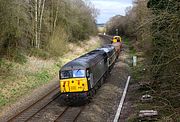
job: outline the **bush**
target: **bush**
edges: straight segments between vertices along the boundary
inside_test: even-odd
[[[50,57],[50,54],[46,51],[42,49],[32,48],[30,51],[30,52],[29,56],[33,56],[38,57],[44,59],[46,59]]]
[[[68,36],[64,30],[60,28],[58,29],[57,29],[52,37],[49,42],[48,50],[51,54],[53,56],[62,56],[67,50],[67,44]],[[62,36],[59,36],[60,35]]]
[[[13,61],[20,64],[23,64],[27,62],[27,59],[24,52],[23,54],[24,51],[22,49],[16,48],[10,48],[7,52],[7,53],[5,58],[9,60]]]

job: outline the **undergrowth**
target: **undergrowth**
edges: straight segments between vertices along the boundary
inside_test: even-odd
[[[143,60],[138,60],[137,66],[136,67],[132,67],[133,82],[138,85],[138,88],[132,93],[130,93],[131,100],[132,100],[135,113],[134,114],[129,116],[128,121],[131,122],[137,122],[139,121],[138,114],[140,110],[157,110],[158,112],[157,122],[179,122],[180,120],[180,102],[179,89],[179,85],[177,84],[173,84],[173,82],[169,82],[165,81],[164,82],[156,81],[156,84],[154,84],[154,82],[151,77],[149,73],[150,73],[149,69],[150,69],[144,56],[142,56],[140,57],[145,59]],[[140,99],[143,96],[141,95],[146,95],[144,94],[149,94],[153,96],[153,100],[152,102],[142,103]],[[134,48],[130,48],[130,55],[132,51],[133,52],[134,52]],[[140,52],[136,52],[137,55]]]

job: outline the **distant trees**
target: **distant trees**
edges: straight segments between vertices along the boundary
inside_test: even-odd
[[[131,8],[127,8],[126,16],[116,16],[111,19],[107,24],[107,29],[109,34],[115,34],[115,29],[118,28],[120,35],[132,36],[136,37],[138,42],[140,42],[140,46],[148,53],[147,57],[149,60],[149,64],[151,64],[151,76],[155,81],[160,80],[175,81],[179,80],[180,72],[180,66],[179,62],[180,56],[179,51],[180,53],[180,40],[179,42],[180,36],[180,12],[179,5],[180,7],[180,2],[176,0],[134,0],[134,6]]]
[[[111,34],[115,35],[116,33],[115,29],[118,29],[119,31],[119,35],[133,36],[133,37],[137,36],[141,29],[148,24],[148,21],[150,17],[150,13],[147,7],[146,8],[147,2],[147,0],[134,0],[133,4],[135,5],[132,7],[127,7],[126,10],[126,15],[124,16],[118,15],[113,17],[108,21],[106,25],[107,25],[107,31],[110,35]],[[141,34],[138,35],[141,37]]]
[[[29,35],[32,35],[31,25],[30,16],[29,17],[27,13],[28,11],[28,3],[23,0],[0,0],[0,26],[1,30],[0,35],[0,52],[2,56],[2,54],[6,54],[10,55],[10,52],[12,48],[17,48],[21,45],[23,45],[26,47],[27,47],[29,40]]]
[[[32,48],[41,49],[52,52],[56,49],[55,53],[61,53],[57,51],[62,49],[67,41],[72,41],[83,40],[87,38],[96,32],[95,18],[96,16],[96,9],[94,9],[92,5],[81,0],[0,0],[0,26],[1,30],[0,35],[0,53],[1,57],[6,56],[10,57],[15,54],[13,54],[14,50],[21,52],[26,51],[24,49],[30,49]],[[20,51],[20,50],[24,50],[25,51]]]
[[[118,31],[119,35],[124,35],[125,33],[125,22],[126,24],[125,20],[126,22],[126,17],[119,15],[113,17],[109,20],[111,21],[108,21],[107,25],[106,23],[107,33],[111,35],[116,35],[117,31]],[[116,30],[117,28],[118,30]]]

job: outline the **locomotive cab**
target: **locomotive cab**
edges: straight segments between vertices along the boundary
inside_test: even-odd
[[[60,72],[60,85],[61,93],[74,92],[81,92],[81,91],[83,92],[88,91],[87,78],[86,74],[87,74],[85,69],[80,69],[76,70],[65,70]]]

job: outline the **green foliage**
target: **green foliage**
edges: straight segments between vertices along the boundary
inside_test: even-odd
[[[2,76],[10,72],[11,68],[12,68],[12,64],[5,63],[7,62],[3,59],[0,59],[0,76]]]
[[[55,31],[53,36],[50,40],[48,45],[49,49],[48,47],[48,53],[49,51],[51,55],[56,56],[61,56],[65,53],[67,52],[67,48],[68,36],[65,31],[60,28]],[[58,35],[61,34],[61,37]]]
[[[144,75],[144,70],[143,72],[144,66],[141,64],[137,65],[139,66],[133,67],[132,68],[132,74],[135,81],[141,81],[139,80],[143,79]]]
[[[126,37],[123,41],[125,45],[129,45],[129,39],[127,38]]]
[[[153,33],[152,42],[153,40],[152,55],[153,53],[152,64],[153,66],[151,71],[154,79],[157,80],[169,81],[176,82],[178,79],[175,78],[179,75],[180,75],[180,67],[175,67],[180,65],[179,62],[180,57],[179,52],[180,52],[179,45],[180,47],[179,37],[180,33],[179,31],[180,23],[179,14],[180,10],[177,7],[177,5],[180,5],[180,2],[176,1],[163,1],[165,2],[159,1],[154,2],[156,1],[149,0],[149,6],[153,11],[154,12],[158,19],[153,21],[152,28],[151,28]],[[165,78],[164,76],[168,76],[167,75],[169,76]]]
[[[6,58],[9,60],[11,60],[17,63],[22,64],[26,63],[27,61],[27,57],[26,59],[25,53],[22,53],[21,49],[16,48],[16,50],[14,47],[13,49],[9,49],[8,53]]]
[[[68,39],[71,41],[84,40],[88,38],[90,38],[88,37],[96,32],[96,27],[94,17],[92,11],[94,11],[92,7],[87,5],[86,3],[80,0],[72,0],[68,2],[66,2],[67,6],[69,4],[70,8],[69,6],[66,10],[70,14],[62,18],[62,16],[61,14],[59,15],[60,19],[61,22],[63,18],[65,20],[64,23],[66,25],[65,29],[69,35]]]
[[[130,47],[129,45],[130,53],[131,55],[135,55],[136,53],[136,49],[131,45]]]
[[[36,55],[41,57],[45,56],[45,58],[49,57],[49,53],[53,56],[61,55],[65,52],[66,48],[66,44],[69,40],[74,42],[83,40],[88,38],[96,32],[95,17],[96,10],[92,6],[86,2],[82,0],[49,0],[44,1],[37,0],[37,3],[33,0],[0,0],[0,26],[1,30],[0,39],[0,57],[7,57],[7,59],[12,59],[11,57],[19,62],[23,62],[25,58],[21,54],[20,52],[30,52],[30,54]],[[19,50],[19,53],[11,53],[15,50]],[[37,50],[33,51],[35,48],[39,48]],[[47,51],[47,53],[43,53],[43,51]]]
[[[2,106],[6,104],[7,103],[7,99],[6,101],[5,96],[0,93],[0,106]]]
[[[27,34],[31,34],[32,33],[29,28],[31,23],[30,23],[28,15],[26,14],[27,10],[26,2],[23,2],[23,0],[9,0],[3,1],[5,0],[0,0],[0,26],[1,30],[0,39],[0,51],[1,55],[5,54],[8,55],[10,54],[8,54],[11,49],[18,48],[19,46],[23,46],[24,48],[28,47],[27,43],[29,43],[29,38],[25,38],[27,37]],[[23,42],[22,40],[23,38]]]
[[[112,17],[109,21],[106,26],[107,26],[107,33],[111,35],[117,35],[117,32],[118,32],[118,35],[122,36],[123,35],[124,35],[126,30],[124,29],[126,29],[125,25],[125,21],[127,21],[127,18],[123,16],[118,15],[113,17]],[[118,29],[118,31],[116,30]]]
[[[25,55],[21,53],[23,52],[17,49],[13,50],[15,51],[11,50],[12,51],[14,52],[9,53],[12,55],[13,61],[18,63],[23,64],[27,62],[27,59]],[[14,57],[13,58],[13,56],[14,56]]]
[[[36,76],[37,81],[44,82],[48,82],[50,80],[50,76],[48,72],[46,71],[42,71],[44,72],[39,72],[35,74],[35,78]]]
[[[160,11],[165,10],[168,12],[173,13],[175,12],[176,14],[179,10],[179,1],[175,0],[149,0],[147,6],[149,8],[153,9],[153,10],[157,15]]]
[[[38,57],[43,59],[47,59],[50,58],[50,53],[49,53],[46,51],[42,49],[32,48],[30,51],[30,56],[33,56]]]

